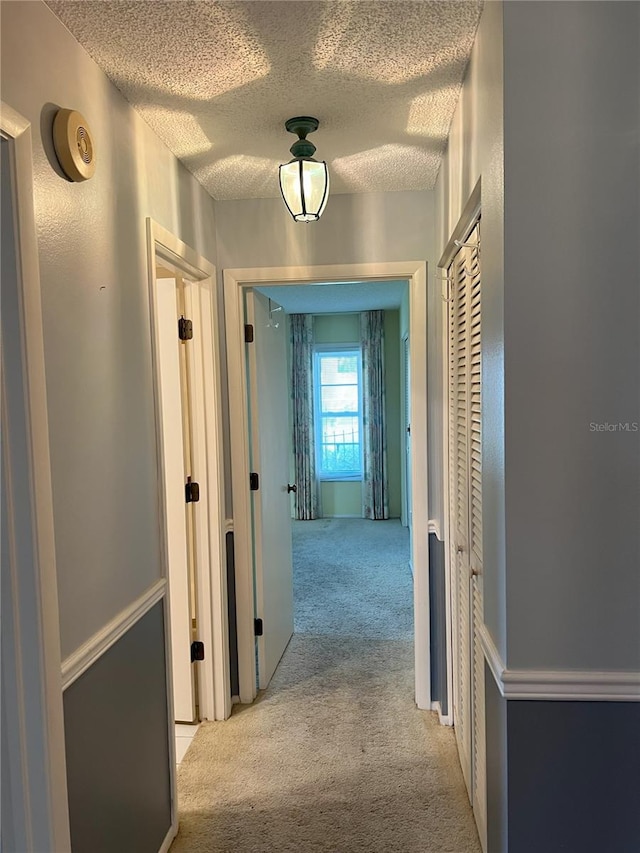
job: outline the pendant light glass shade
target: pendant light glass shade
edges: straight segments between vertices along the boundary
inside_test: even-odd
[[[327,167],[325,162],[318,162],[312,159],[295,158],[287,164],[280,166],[279,172],[280,180],[280,187],[285,204],[295,221],[304,222],[314,221],[320,218],[327,202],[329,190],[329,176]]]
[[[286,205],[294,220],[301,222],[309,222],[318,220],[322,214],[327,202],[329,190],[329,175],[326,162],[317,162],[312,156],[315,152],[315,146],[306,138],[307,134],[316,130],[319,124],[317,119],[306,116],[289,119],[285,124],[286,131],[298,134],[298,139],[289,149],[295,158],[279,168],[279,180],[281,192]]]

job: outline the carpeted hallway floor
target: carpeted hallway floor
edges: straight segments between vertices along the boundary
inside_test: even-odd
[[[324,519],[315,522],[294,522],[295,632],[270,685],[251,706],[236,706],[228,722],[202,724],[178,772],[180,831],[171,849],[175,853],[356,853],[478,853],[480,846],[457,758],[453,731],[440,726],[434,714],[416,710],[413,700],[412,587],[408,561],[408,535],[397,521],[375,522],[353,519]]]

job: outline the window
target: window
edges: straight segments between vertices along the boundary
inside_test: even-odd
[[[314,360],[315,417],[317,476],[324,480],[359,480],[362,476],[361,436],[362,432],[361,352],[358,345],[326,349],[316,348]]]

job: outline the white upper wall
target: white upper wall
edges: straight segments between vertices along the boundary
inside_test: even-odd
[[[40,256],[62,650],[63,657],[70,654],[153,584],[160,574],[158,495],[148,299],[145,219],[149,216],[215,263],[214,202],[138,116],[43,2],[2,2],[2,99],[32,123],[34,146],[34,193]],[[84,115],[96,140],[97,166],[94,178],[83,184],[72,184],[59,174],[51,144],[51,125],[57,107],[73,108]]]
[[[429,191],[357,194],[337,194],[330,196],[325,212],[317,223],[294,223],[280,198],[216,202],[218,251],[221,268],[243,268],[416,260],[432,257],[434,229],[434,193]]]
[[[262,268],[287,266],[419,260],[428,260],[430,273],[436,261],[435,238],[434,192],[428,191],[332,195],[321,220],[307,224],[294,222],[280,199],[265,199],[216,202],[217,244],[220,270],[231,268]],[[435,399],[429,410],[429,516],[436,512],[441,486],[430,474],[442,469],[435,455],[441,430],[441,417]],[[431,364],[428,382],[431,384]]]
[[[640,422],[640,4],[624,2],[505,3],[505,371],[508,663],[510,667],[611,670],[640,670],[640,432],[595,431],[592,425]]]
[[[483,480],[485,621],[508,667],[533,669],[640,670],[640,432],[598,431],[597,424],[640,423],[640,191],[640,4],[620,2],[598,3],[487,2],[436,189],[438,250],[443,250],[477,181],[481,180],[483,307]]]
[[[443,252],[477,183],[481,181],[482,221],[481,225],[483,382],[483,549],[485,622],[501,654],[506,654],[505,595],[504,421],[503,300],[504,276],[503,251],[504,227],[503,86],[503,60],[502,3],[490,0],[485,4],[462,91],[451,128],[448,147],[436,184],[437,259]],[[443,310],[441,306],[435,314],[437,321],[434,337],[438,362],[436,394],[443,407],[447,405],[447,388],[443,375],[445,354]],[[439,283],[432,279],[433,303],[442,306]],[[442,458],[442,451],[438,449],[437,458]]]

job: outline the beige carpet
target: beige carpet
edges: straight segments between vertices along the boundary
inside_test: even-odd
[[[275,853],[282,851],[337,853],[436,853],[476,853],[481,850],[456,754],[453,731],[440,726],[434,713],[417,711],[413,701],[413,649],[407,640],[295,634],[270,685],[253,706],[236,706],[230,721],[202,724],[178,772],[180,832],[171,849],[175,853]],[[352,590],[354,596],[366,581],[364,573]]]

